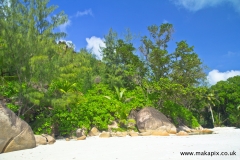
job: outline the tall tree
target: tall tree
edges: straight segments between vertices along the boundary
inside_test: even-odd
[[[32,78],[37,71],[32,67],[42,68],[47,67],[48,72],[48,76],[46,76],[45,71],[40,69],[37,73],[43,76],[37,77],[42,83],[46,83],[46,77],[49,77],[51,67],[47,65],[51,61],[51,57],[55,54],[53,50],[53,46],[56,40],[65,35],[64,33],[55,33],[54,29],[67,21],[67,16],[62,12],[58,14],[51,15],[56,8],[56,6],[48,6],[48,0],[23,0],[25,1],[17,0],[0,0],[0,27],[1,25],[0,35],[4,40],[7,49],[4,50],[2,58],[4,59],[2,66],[7,67],[3,69],[7,71],[12,75],[17,75],[20,86],[19,84],[19,96],[18,96],[21,106],[18,113],[19,115],[26,110],[26,105],[24,105],[24,98],[28,97],[31,95],[28,90],[29,87],[25,86],[32,86]]]
[[[134,54],[135,48],[134,48],[132,43],[128,43],[121,39],[117,39],[117,34],[111,30],[107,33],[109,34],[105,36],[105,40],[106,48],[102,48],[103,56],[103,61],[106,65],[106,73],[108,85],[109,83],[112,88],[115,86],[120,87],[124,87],[133,89],[137,79],[139,76],[143,76],[144,72],[144,65],[137,55]]]
[[[171,64],[172,62],[171,67],[172,69],[170,74],[170,78],[176,83],[178,83],[184,86],[184,87],[197,85],[201,82],[200,81],[206,78],[206,74],[204,72],[204,68],[202,65],[202,63],[198,56],[194,51],[194,47],[189,47],[186,41],[181,41],[177,43],[177,48],[176,48],[174,53],[171,56],[172,59]]]
[[[151,75],[151,79],[156,80],[158,80],[167,76],[170,70],[169,66],[170,58],[167,49],[168,45],[167,44],[170,40],[173,32],[173,28],[172,24],[166,23],[163,24],[159,26],[153,25],[148,27],[148,31],[150,32],[150,39],[146,36],[143,37],[141,41],[142,41],[142,45],[140,48],[140,52],[144,55],[146,63],[147,68],[148,66],[150,77]]]
[[[0,36],[6,41],[7,49],[4,54],[5,63],[7,63],[7,66],[12,66],[14,67],[13,71],[17,74],[20,81],[23,81],[30,78],[30,69],[28,63],[31,57],[36,56],[44,54],[48,54],[48,47],[53,41],[58,39],[65,35],[64,33],[54,33],[53,30],[61,24],[65,23],[67,20],[67,16],[62,12],[51,17],[52,12],[56,9],[56,6],[47,7],[48,0],[42,0],[44,1],[36,0],[27,0],[23,1],[17,0],[9,0],[7,4],[5,0],[1,0],[0,3],[1,8],[0,15],[2,15],[0,19],[0,23],[1,29]],[[50,16],[51,20],[48,20]]]

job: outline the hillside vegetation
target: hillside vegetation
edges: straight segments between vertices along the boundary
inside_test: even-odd
[[[12,0],[6,1],[0,0],[0,97],[5,100],[8,107],[24,120],[30,124],[36,134],[57,132],[62,135],[66,135],[80,127],[90,128],[95,126],[101,130],[106,130],[108,125],[115,121],[125,130],[131,121],[127,118],[131,110],[138,110],[146,106],[154,107],[166,115],[176,125],[185,125],[194,128],[200,125],[205,127],[222,126],[240,126],[240,76],[233,77],[209,87],[206,83],[205,67],[192,46],[185,41],[176,42],[175,52],[169,53],[168,48],[168,43],[171,39],[174,29],[172,24],[166,23],[158,25],[152,25],[147,28],[150,36],[144,36],[140,38],[141,45],[136,49],[129,39],[130,32],[126,38],[120,38],[114,30],[110,29],[104,38],[106,47],[101,49],[102,59],[98,59],[95,55],[83,48],[78,52],[74,50],[74,46],[58,40],[67,34],[55,32],[56,27],[67,22],[67,17],[64,13],[52,14],[57,7],[49,6],[47,0]]]

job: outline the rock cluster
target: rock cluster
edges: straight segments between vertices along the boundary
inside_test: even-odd
[[[190,135],[205,134],[212,134],[213,132],[213,131],[209,129],[205,129],[201,127],[201,126],[194,129],[190,129],[189,127],[185,126],[179,126],[177,129],[177,133],[178,131],[177,135],[182,135],[180,136],[185,135]]]
[[[178,136],[187,136],[193,134],[211,134],[213,131],[200,127],[195,129],[191,129],[184,125],[177,128],[170,122],[166,116],[154,108],[150,107],[146,107],[139,111],[132,110],[128,118],[131,123],[127,128],[131,131],[126,131],[122,132],[118,131],[118,125],[115,120],[111,125],[108,125],[108,132],[105,131],[101,132],[95,127],[93,127],[86,136],[86,128],[80,128],[76,130],[76,137],[65,138],[66,142],[73,138],[76,140],[86,140],[87,136],[99,136],[100,138],[119,137],[124,137],[129,136],[133,137],[140,136],[169,136],[170,134],[174,134]],[[51,136],[46,134],[38,135],[34,135],[32,130],[29,125],[18,117],[9,109],[3,105],[0,100],[0,126],[1,130],[0,135],[0,153],[15,151],[25,149],[33,148],[37,145],[43,145],[52,144],[57,141]],[[140,132],[133,131],[136,127]]]

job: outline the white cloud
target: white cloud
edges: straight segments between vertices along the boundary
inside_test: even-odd
[[[165,23],[169,23],[170,22],[164,19],[163,21],[164,25]]]
[[[89,10],[86,10],[82,12],[78,11],[75,16],[70,16],[67,22],[59,26],[60,31],[63,32],[67,33],[67,29],[70,25],[71,27],[71,20],[73,17],[77,17],[86,15],[90,15],[93,16],[92,10],[91,9],[87,9]]]
[[[67,22],[59,26],[59,28],[61,32],[65,32],[66,34],[67,30],[66,32],[67,26],[68,28],[71,24],[71,20],[68,20]]]
[[[93,16],[92,10],[91,9],[87,9],[89,10],[86,10],[82,12],[78,11],[75,16],[77,17],[86,15],[90,15]]]
[[[213,70],[211,71],[210,71],[207,77],[208,80],[211,85],[213,85],[217,83],[219,81],[224,81],[231,77],[233,77],[239,75],[240,75],[240,71],[236,71],[238,70],[234,71],[234,70],[224,72],[220,72],[217,70]]]
[[[232,6],[234,7],[236,11],[240,13],[240,0],[228,0],[230,1]]]
[[[98,57],[96,58],[99,58],[101,61],[102,57],[100,50],[100,47],[106,47],[105,42],[104,44],[104,39],[99,38],[94,36],[90,37],[92,38],[86,38],[87,44],[86,48],[89,50],[91,50],[93,54],[94,54]]]
[[[171,1],[176,4],[176,5],[181,6],[191,11],[197,11],[207,7],[212,7],[228,3],[228,4],[232,5],[235,9],[237,11],[240,13],[240,0],[169,0]]]
[[[240,56],[240,53],[236,52],[228,51],[229,52],[225,55],[228,57],[235,57]]]

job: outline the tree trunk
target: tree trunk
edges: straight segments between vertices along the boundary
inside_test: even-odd
[[[209,106],[212,118],[213,125],[214,127],[214,119],[212,110],[211,106]]]

